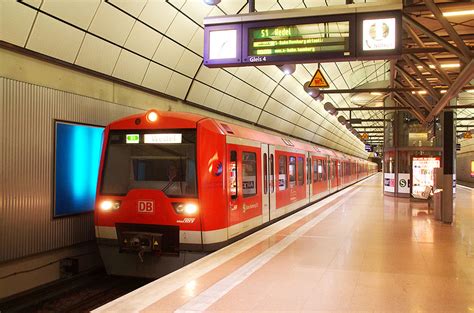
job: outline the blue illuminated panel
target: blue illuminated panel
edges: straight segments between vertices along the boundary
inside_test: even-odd
[[[103,137],[103,128],[91,126],[66,123],[56,122],[55,171],[55,197],[54,216],[61,216],[93,211],[94,205]]]

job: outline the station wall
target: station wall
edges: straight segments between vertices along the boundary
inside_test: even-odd
[[[463,182],[468,182],[474,184],[474,177],[471,176],[471,162],[474,161],[474,139],[469,139],[461,141],[461,151],[457,152],[456,169],[456,180]]]
[[[1,159],[2,177],[1,182],[2,214],[0,230],[1,262],[71,245],[94,239],[93,214],[83,214],[53,219],[53,209],[54,137],[54,120],[59,120],[97,125],[105,125],[110,121],[129,114],[135,113],[139,110],[109,102],[5,78],[0,78],[1,108],[0,123],[2,131],[2,150]]]

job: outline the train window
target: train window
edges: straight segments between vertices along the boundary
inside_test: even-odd
[[[267,194],[268,192],[268,164],[267,155],[268,154],[264,153],[263,158],[263,168],[264,174],[263,172],[264,186],[264,194]]]
[[[242,152],[242,181],[243,197],[249,197],[253,196],[257,194],[257,174],[256,157],[256,153],[252,152]]]
[[[307,167],[306,171],[307,175],[307,184],[309,185],[311,182],[311,159],[309,158],[307,158]]]
[[[292,156],[290,156],[289,159],[289,178],[290,188],[295,186],[296,182],[296,157]]]
[[[327,165],[328,162],[325,160],[323,160],[323,180],[328,180],[328,176]]]
[[[229,187],[231,198],[233,200],[237,199],[238,195],[237,173],[237,152],[233,150],[234,151],[230,151],[230,157],[229,178]]]
[[[319,178],[318,178],[321,182],[323,179],[323,171],[322,160],[319,160],[318,163],[318,174]]]
[[[328,175],[327,176],[329,180],[332,180],[332,161],[329,161],[327,162],[328,166],[328,173],[327,171]]]
[[[299,186],[304,185],[304,161],[303,157],[298,157],[297,162],[297,183]]]
[[[274,193],[274,187],[275,183],[274,178],[274,156],[272,153],[270,156],[270,160],[269,164],[270,168],[270,193]]]
[[[287,189],[288,185],[287,180],[287,160],[286,156],[280,156],[279,159],[279,171],[278,184],[280,192],[282,190],[283,190]]]
[[[317,182],[318,180],[318,160],[314,160],[313,167],[313,182]]]
[[[128,131],[110,131],[107,147],[101,190],[103,194],[123,195],[133,189],[151,189],[160,190],[170,197],[197,197],[195,160],[196,148],[196,130],[177,130],[182,136],[182,143],[161,144],[141,143],[127,144],[125,140]],[[138,131],[140,138],[149,133],[157,134],[161,132],[154,129],[154,131]]]

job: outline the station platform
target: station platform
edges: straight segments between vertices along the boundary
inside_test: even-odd
[[[376,174],[243,239],[99,308],[93,312],[179,312],[218,311],[373,312],[474,312],[474,251],[473,247],[474,219],[474,195],[472,189],[461,187],[457,189],[454,225],[446,225],[434,220],[425,203],[383,196],[381,174]]]

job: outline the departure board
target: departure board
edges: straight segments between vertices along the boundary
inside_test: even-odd
[[[343,21],[339,22],[318,23],[270,27],[255,28],[249,29],[249,35],[248,56],[276,56],[305,54],[316,54],[324,52],[340,52],[346,55],[350,55],[349,28],[349,21]]]
[[[356,20],[354,15],[338,15],[336,16],[329,16],[257,22],[244,24],[242,30],[242,63],[275,64],[290,62],[307,62],[311,59],[315,62],[325,60],[343,60],[349,57],[355,57],[356,37],[350,35],[355,32]]]
[[[401,9],[385,11],[379,6],[371,5],[375,12],[370,12],[364,7],[360,12],[352,8],[345,8],[336,12],[346,11],[351,13],[319,15],[319,9],[314,9],[314,15],[309,14],[307,10],[293,11],[289,10],[275,16],[288,16],[288,18],[270,18],[262,13],[263,20],[258,20],[259,15],[254,13],[248,16],[242,15],[227,17],[212,17],[205,22],[204,35],[204,66],[211,67],[244,66],[312,63],[399,58],[401,54]],[[303,16],[294,16],[297,14],[307,14]]]

